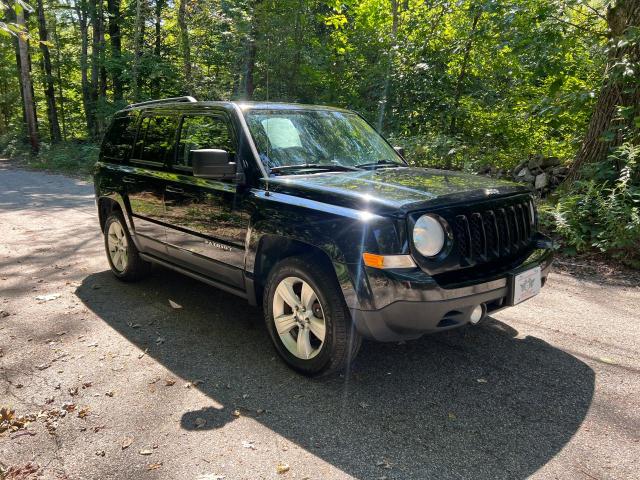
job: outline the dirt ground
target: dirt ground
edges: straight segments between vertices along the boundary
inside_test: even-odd
[[[257,309],[228,294],[158,267],[150,278],[136,284],[122,284],[109,273],[98,225],[91,184],[61,176],[17,169],[0,160],[0,407],[14,408],[13,428],[0,434],[0,466],[10,478],[79,479],[361,479],[640,479],[640,288],[636,277],[622,273],[573,275],[557,269],[540,296],[489,319],[485,324],[401,344],[365,343],[350,373],[314,381],[293,373],[275,355]]]

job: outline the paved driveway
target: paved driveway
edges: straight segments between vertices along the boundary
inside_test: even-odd
[[[12,405],[18,415],[41,414],[25,429],[0,434],[0,463],[17,467],[33,461],[44,478],[93,479],[428,479],[517,479],[521,478],[606,479],[640,478],[640,287],[623,278],[580,280],[565,274],[553,274],[540,297],[497,315],[482,326],[432,336],[404,344],[365,343],[353,369],[345,375],[311,381],[292,372],[276,358],[257,309],[228,294],[158,267],[148,280],[128,286],[112,278],[104,256],[90,184],[64,177],[15,169],[0,160],[0,311],[0,385],[0,405]],[[183,307],[172,309],[169,299]]]

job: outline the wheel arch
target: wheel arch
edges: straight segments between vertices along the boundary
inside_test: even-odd
[[[333,274],[343,292],[346,300],[352,296],[354,290],[345,265],[336,254],[335,250],[331,253],[320,247],[299,239],[286,237],[274,234],[266,234],[261,236],[257,244],[254,261],[252,290],[255,296],[253,301],[260,303],[268,275],[277,263],[287,258],[304,255],[309,256],[323,265]]]
[[[106,194],[101,196],[97,199],[99,222],[101,231],[104,232],[105,223],[110,214],[115,211],[119,211],[123,217],[130,235],[137,248],[139,248],[130,214],[124,199],[119,193],[115,192],[115,193]]]

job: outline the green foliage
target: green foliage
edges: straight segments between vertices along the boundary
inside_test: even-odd
[[[48,148],[44,149],[34,161],[30,162],[30,166],[41,169],[50,170],[76,175],[85,176],[90,174],[98,158],[99,149],[99,145],[85,142],[69,142],[58,145],[54,145]]]
[[[0,155],[11,158],[21,160],[31,168],[64,173],[83,177],[89,176],[98,158],[99,146],[94,143],[73,141],[54,145],[43,144],[41,150],[38,155],[33,156],[27,145],[7,136],[2,136],[0,140]]]
[[[637,84],[640,67],[624,56],[613,68],[605,69],[608,54],[640,39],[640,28],[629,28],[622,37],[608,40],[606,14],[611,0],[195,0],[184,2],[190,60],[187,64],[177,0],[125,0],[109,3],[104,0],[43,1],[48,38],[41,40],[49,46],[63,143],[51,146],[37,14],[27,15],[24,37],[30,39],[31,72],[43,150],[37,158],[26,154],[20,86],[16,65],[15,8],[27,7],[23,0],[0,0],[0,16],[0,90],[0,148],[5,155],[24,156],[36,167],[86,173],[96,156],[96,142],[115,111],[134,101],[190,94],[201,100],[266,100],[329,104],[357,110],[396,144],[405,148],[407,159],[415,165],[475,171],[486,164],[506,171],[536,153],[570,163],[582,139],[605,75],[621,77],[630,90]],[[568,246],[578,250],[597,249],[630,256],[637,238],[638,155],[631,145],[638,145],[640,118],[633,108],[618,108],[615,133],[628,145],[582,176],[591,179],[571,185],[557,203],[541,207],[541,221],[565,237]],[[104,39],[93,39],[95,21],[101,23]],[[119,29],[119,42],[110,36],[114,25]],[[85,33],[81,32],[82,16],[88,21]],[[108,10],[119,3],[118,17]],[[136,44],[136,24],[140,32],[140,44]],[[102,7],[103,17],[91,15]]]
[[[593,250],[609,253],[614,257],[632,266],[640,268],[640,147],[625,143],[614,152],[610,160],[591,167],[593,171],[588,180],[575,182],[559,199],[554,207],[548,206],[541,210],[541,220],[549,227],[554,228],[564,239],[569,248],[578,252]],[[621,165],[620,173],[611,166],[616,163]]]

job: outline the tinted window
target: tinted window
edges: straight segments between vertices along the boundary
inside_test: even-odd
[[[135,158],[142,160],[163,164],[172,153],[174,144],[177,121],[176,117],[164,116],[151,116],[143,118],[141,124],[136,144]]]
[[[130,155],[135,136],[136,116],[132,114],[114,119],[111,126],[106,135],[103,144],[102,150],[105,158],[121,161],[126,160]]]
[[[185,116],[183,119],[178,150],[177,165],[185,167],[191,167],[191,151],[198,149],[220,149],[228,151],[230,153],[235,153],[235,149],[232,132],[228,123],[225,118],[218,116],[195,115],[193,116]]]

